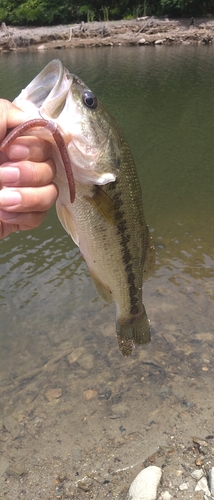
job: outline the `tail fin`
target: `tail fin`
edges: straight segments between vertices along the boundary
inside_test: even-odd
[[[134,344],[145,344],[149,343],[151,339],[149,323],[145,309],[143,305],[143,310],[139,315],[132,317],[128,320],[123,320],[117,319],[116,328],[118,342],[120,350],[124,356],[129,356],[134,348]]]

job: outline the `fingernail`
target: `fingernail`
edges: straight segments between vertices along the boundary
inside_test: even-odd
[[[14,159],[18,160],[22,159],[23,160],[28,158],[29,156],[29,149],[27,146],[23,145],[18,145],[18,144],[16,145],[11,145],[9,149],[8,147],[8,155],[10,159],[14,160]]]
[[[18,181],[20,177],[20,171],[18,168],[14,167],[11,167],[7,166],[9,167],[0,168],[0,180],[2,184],[9,183],[13,183]]]
[[[18,191],[6,189],[2,189],[0,192],[0,206],[4,207],[8,207],[18,205],[21,201],[21,195]]]

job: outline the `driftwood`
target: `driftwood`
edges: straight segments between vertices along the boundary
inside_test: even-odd
[[[154,18],[154,16],[153,16],[147,20],[142,27],[136,34],[137,35],[141,33],[147,26],[150,26],[150,22],[151,24]]]

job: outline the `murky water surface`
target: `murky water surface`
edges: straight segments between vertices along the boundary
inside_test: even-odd
[[[34,460],[44,460],[53,455],[68,457],[74,470],[71,482],[75,483],[75,463],[80,475],[85,473],[85,464],[96,470],[108,468],[109,463],[114,470],[131,466],[142,460],[172,432],[177,432],[187,439],[196,431],[213,433],[213,346],[214,304],[213,300],[214,266],[213,224],[214,218],[214,159],[213,125],[214,121],[214,47],[184,47],[78,49],[74,50],[27,53],[0,54],[0,96],[12,99],[52,58],[60,58],[67,67],[83,79],[98,95],[119,122],[127,138],[136,162],[142,187],[145,216],[152,231],[156,247],[156,268],[144,287],[144,300],[151,323],[152,340],[149,346],[136,348],[133,356],[125,360],[119,352],[115,332],[115,306],[105,306],[97,296],[87,268],[78,250],[62,228],[53,208],[40,228],[29,233],[14,234],[0,243],[0,304],[1,308],[0,351],[0,420],[12,416],[21,428],[16,440],[22,440],[22,454],[17,456],[18,461],[31,454],[29,437],[22,428],[29,417],[40,419],[41,429],[34,430],[40,440],[40,446],[34,445]],[[58,395],[48,397],[49,389],[61,390]],[[6,421],[4,432],[9,426]]]

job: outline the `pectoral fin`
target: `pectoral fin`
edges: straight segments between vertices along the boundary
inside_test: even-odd
[[[58,202],[56,204],[57,215],[62,225],[66,231],[72,238],[74,242],[78,247],[79,245],[79,238],[74,221],[71,215],[67,209],[66,206],[62,205]]]
[[[91,197],[87,196],[85,197],[90,204],[97,209],[100,214],[101,214],[103,218],[112,224],[116,224],[115,215],[115,210],[113,201],[110,197],[103,189],[98,186],[96,186],[96,190],[93,196]]]

